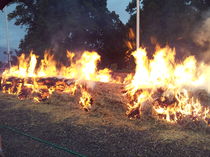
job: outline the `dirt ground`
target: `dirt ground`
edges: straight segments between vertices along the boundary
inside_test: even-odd
[[[139,119],[132,120],[126,117],[125,112],[126,112],[125,101],[120,92],[123,89],[121,85],[97,83],[92,93],[94,100],[94,104],[90,112],[86,112],[81,109],[78,103],[78,97],[69,96],[64,94],[55,94],[47,101],[40,103],[34,103],[30,100],[26,100],[20,101],[14,96],[0,93],[0,125],[7,125],[18,129],[26,133],[34,136],[60,145],[90,157],[163,157],[172,156],[206,157],[210,156],[210,131],[209,127],[198,124],[178,125],[174,125],[161,122],[149,117],[143,117]],[[3,138],[3,148],[6,157],[67,157],[74,156],[63,151],[55,149],[46,145],[32,140],[28,138],[14,133],[5,129],[0,129],[0,133]]]

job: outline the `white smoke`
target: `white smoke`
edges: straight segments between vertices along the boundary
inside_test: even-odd
[[[193,33],[193,40],[195,43],[196,44],[204,50],[200,52],[199,57],[201,57],[202,60],[206,62],[210,62],[210,10],[206,12],[205,12],[202,17],[203,20],[202,20],[200,24],[198,24],[198,28],[197,26]]]

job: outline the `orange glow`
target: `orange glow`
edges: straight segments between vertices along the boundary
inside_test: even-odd
[[[126,82],[130,82],[125,87],[126,91],[126,95],[129,101],[127,104],[128,108],[127,115],[133,117],[137,117],[141,116],[143,109],[146,105],[152,105],[153,113],[159,116],[160,119],[163,119],[169,122],[177,122],[183,118],[188,117],[194,120],[199,120],[201,119],[208,123],[208,119],[210,116],[210,112],[209,108],[202,106],[198,99],[188,93],[193,93],[194,89],[206,87],[204,88],[209,92],[209,88],[205,86],[206,82],[209,82],[208,72],[210,70],[209,66],[202,63],[198,64],[196,60],[193,56],[188,57],[181,63],[176,64],[175,59],[175,50],[168,47],[163,48],[158,48],[151,60],[147,57],[147,53],[145,49],[140,48],[132,54],[135,59],[136,64],[136,68],[134,76],[130,75],[126,78]]]
[[[97,65],[100,61],[100,56],[95,52],[90,52],[86,51],[82,53],[80,57],[71,52],[67,51],[67,57],[70,63],[70,66],[63,66],[59,69],[57,68],[58,64],[55,60],[53,54],[52,56],[49,52],[45,52],[44,57],[41,61],[39,65],[37,65],[39,57],[32,53],[27,57],[23,53],[18,59],[18,66],[13,66],[9,69],[3,72],[1,81],[2,85],[2,92],[17,95],[21,100],[28,98],[32,99],[36,102],[39,102],[48,99],[53,92],[64,92],[73,95],[79,87],[81,94],[80,103],[85,110],[90,110],[92,103],[92,99],[90,94],[85,86],[80,85],[80,82],[85,81],[113,82],[118,82],[113,79],[111,75],[112,71],[106,68],[107,69],[98,70]]]
[[[91,96],[89,92],[88,91],[86,86],[79,85],[81,92],[81,96],[79,102],[79,103],[85,111],[89,111],[91,108],[93,101]]]

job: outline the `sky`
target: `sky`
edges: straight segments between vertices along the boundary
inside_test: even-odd
[[[125,10],[128,4],[131,0],[107,0],[108,3],[107,6],[110,11],[115,11],[119,16],[122,22],[125,23],[128,21],[129,17],[129,15]],[[10,21],[9,22],[9,39],[10,47],[14,49],[17,49],[21,39],[23,39],[26,32],[25,28],[23,28],[19,26],[14,25],[14,20]],[[1,10],[0,13],[0,48],[3,47],[7,47],[6,34],[5,15]],[[12,12],[15,8],[15,4],[5,7],[5,8],[8,13]]]
[[[123,23],[127,23],[128,20],[130,16],[129,15],[125,10],[128,5],[130,1],[133,1],[131,0],[107,0],[108,3],[107,6],[110,11],[114,11],[119,15],[121,20]]]
[[[9,29],[9,38],[10,44],[12,48],[18,48],[19,43],[22,38],[23,38],[25,33],[25,29],[22,28],[14,25],[14,20],[11,21],[10,20],[8,25]],[[7,47],[6,34],[6,28],[5,19],[5,15],[1,10],[0,12],[0,47]],[[13,11],[11,10],[14,10],[15,6],[13,5],[10,6],[5,8],[8,13]]]

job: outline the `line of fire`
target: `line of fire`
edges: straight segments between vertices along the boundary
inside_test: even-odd
[[[175,50],[168,47],[158,48],[157,49],[152,60],[148,59],[146,50],[141,48],[131,53],[135,60],[136,66],[135,73],[128,74],[125,78],[119,76],[111,70],[107,68],[98,70],[97,65],[100,60],[100,56],[95,52],[90,52],[86,51],[82,53],[79,59],[75,59],[75,54],[68,51],[67,52],[66,56],[72,64],[68,66],[61,65],[59,69],[57,63],[54,59],[54,56],[46,52],[39,65],[37,63],[38,56],[32,53],[27,58],[23,53],[18,59],[18,64],[4,71],[1,77],[1,89],[3,93],[13,94],[17,96],[20,100],[27,99],[37,102],[44,101],[50,97],[54,92],[63,93],[67,93],[73,95],[77,92],[79,92],[81,96],[78,104],[80,104],[84,110],[89,111],[94,103],[94,97],[91,96],[90,91],[94,89],[94,83],[97,82],[121,84],[124,88],[121,93],[127,100],[126,107],[127,105],[127,116],[131,118],[140,118],[150,107],[152,115],[156,115],[159,118],[168,122],[175,123],[189,117],[192,121],[203,120],[208,126],[210,123],[210,111],[208,105],[202,103],[196,95],[198,89],[208,89],[209,76],[210,66],[206,64],[197,62],[194,56],[187,57],[183,62],[175,63]]]
[[[101,115],[103,115],[103,110],[109,111],[104,109],[107,104],[102,105],[104,108],[100,111],[101,104],[97,103],[99,94],[95,87],[102,88],[108,87],[110,92],[118,95],[123,112],[120,116],[126,117],[128,121],[134,121],[151,119],[159,123],[180,128],[182,124],[188,122],[196,124],[202,123],[206,128],[210,127],[210,104],[208,99],[210,91],[210,65],[207,57],[202,57],[189,52],[189,49],[185,49],[178,44],[183,45],[189,41],[180,35],[176,41],[161,43],[163,39],[156,38],[167,32],[167,27],[173,27],[171,34],[182,31],[181,27],[174,28],[175,23],[166,25],[161,22],[162,13],[169,11],[164,7],[158,3],[163,3],[167,6],[176,3],[164,2],[155,2],[151,3],[146,0],[128,0],[127,12],[129,12],[131,17],[127,24],[118,33],[118,28],[123,25],[116,13],[105,11],[101,18],[96,16],[107,6],[107,0],[100,1],[94,0],[95,3],[83,0],[79,0],[65,5],[72,5],[72,12],[66,7],[61,7],[63,2],[58,3],[53,0],[51,5],[49,1],[33,1],[33,6],[22,0],[17,2],[15,11],[9,14],[9,19],[16,19],[16,25],[27,25],[27,29],[28,33],[21,42],[19,51],[17,51],[17,55],[10,57],[9,47],[7,54],[9,57],[8,64],[1,73],[0,80],[0,92],[6,96],[11,95],[15,98],[17,102],[27,101],[40,106],[55,95],[65,95],[72,98],[78,107],[84,114],[89,115],[99,110]],[[204,35],[209,33],[209,15],[208,10],[199,16],[203,20],[199,26],[200,31],[194,31],[197,36],[197,40],[192,42],[197,42],[200,46],[205,45],[204,52],[204,56],[208,56],[209,35],[206,39]],[[70,28],[76,32],[68,32],[68,27],[63,26],[62,22],[57,24],[53,17],[57,14],[61,16],[67,16],[66,21],[70,23],[74,20],[84,27],[80,30],[84,32],[84,37],[75,24]],[[183,3],[188,10],[190,9],[188,22],[193,20],[191,15],[201,11],[194,7],[197,3],[189,0]],[[123,48],[115,54],[118,40],[114,38],[122,31]],[[158,33],[157,37],[150,36],[150,31],[157,32],[155,22],[159,22],[161,26],[157,28],[165,28],[162,33]],[[50,29],[61,29],[48,37],[56,38],[56,40],[47,41],[45,37]],[[99,30],[96,25],[95,20],[110,21],[103,26],[99,24]],[[51,20],[52,24],[42,21],[41,17],[44,18],[44,14]],[[149,19],[145,14],[149,14],[148,9],[153,9],[154,12]],[[210,4],[206,1],[202,1],[202,5],[210,9]],[[74,43],[68,48],[65,46],[61,48],[59,46],[64,45],[69,42]],[[160,17],[159,21],[154,18],[155,10]],[[110,30],[116,33],[111,36],[105,36]],[[171,7],[174,13],[178,14],[177,7]],[[41,41],[34,44],[33,36]],[[41,31],[42,25],[46,25],[47,29]],[[49,12],[42,9],[49,5]],[[5,2],[0,5],[0,9],[4,9]],[[150,20],[154,22],[150,26],[146,24]],[[104,30],[111,25],[116,28]],[[38,31],[42,32],[43,36],[37,36]],[[59,11],[50,10],[50,7],[58,9]],[[36,18],[44,23],[36,23]],[[167,18],[173,17],[171,11]],[[92,20],[86,21],[86,15]],[[103,93],[100,93],[100,99],[103,99]],[[183,13],[179,18],[188,15]],[[80,49],[81,42],[85,46]],[[85,30],[86,25],[92,25]],[[92,35],[98,31],[98,36]],[[66,32],[67,38],[62,38]],[[102,10],[96,11],[98,6]],[[60,14],[61,10],[67,14]],[[84,13],[86,8],[89,14]],[[171,40],[168,35],[166,40]],[[12,4],[16,2],[6,1]],[[158,12],[160,8],[164,12]],[[29,15],[24,11],[30,11]],[[105,45],[107,41],[111,45]],[[24,53],[20,49],[28,51]],[[116,86],[120,90],[114,90]],[[87,43],[86,38],[91,40]],[[104,52],[109,50],[113,53]],[[78,17],[84,19],[77,20]],[[102,35],[103,40],[99,40]],[[41,46],[37,48],[37,43]],[[111,94],[110,98],[115,95]],[[34,50],[30,46],[34,46]],[[38,17],[40,13],[42,16]],[[150,46],[147,45],[148,41]]]

